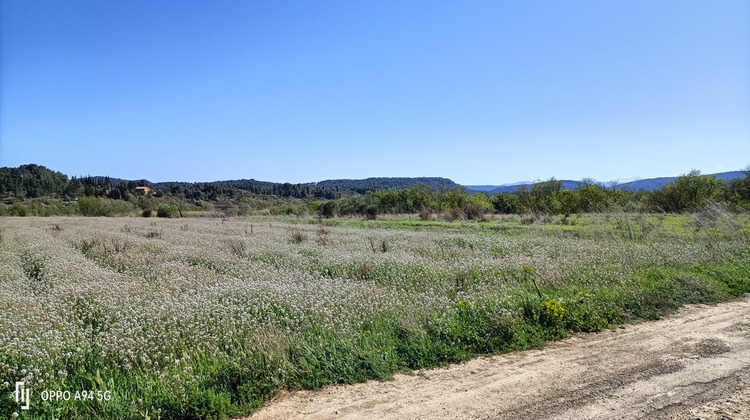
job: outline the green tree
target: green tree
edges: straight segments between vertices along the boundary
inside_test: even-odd
[[[678,177],[676,181],[665,186],[661,192],[654,191],[648,196],[647,201],[650,208],[671,212],[679,212],[689,210],[693,210],[703,206],[709,201],[723,201],[727,188],[725,181],[712,175],[708,176],[701,175],[700,171],[694,170],[689,173]]]

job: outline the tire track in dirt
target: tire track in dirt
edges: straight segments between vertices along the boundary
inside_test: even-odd
[[[715,306],[689,305],[675,314],[658,321],[638,324],[594,334],[580,334],[541,349],[475,359],[463,364],[430,370],[414,376],[397,374],[392,382],[373,381],[349,386],[333,386],[317,391],[299,391],[283,393],[253,415],[251,419],[341,418],[346,419],[376,418],[409,419],[508,419],[523,418],[588,419],[654,418],[665,419],[750,419],[750,294],[741,299]]]

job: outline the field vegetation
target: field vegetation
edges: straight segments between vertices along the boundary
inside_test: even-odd
[[[607,212],[557,215],[553,213],[490,214],[474,220],[423,215],[332,218],[313,216],[266,216],[223,218],[178,218],[184,209],[157,206],[152,211],[165,213],[165,218],[4,217],[0,227],[0,385],[9,393],[20,379],[32,389],[31,410],[23,412],[12,398],[0,398],[0,416],[9,417],[15,412],[30,418],[216,418],[251,413],[282,388],[317,388],[330,384],[389,378],[396,371],[408,372],[467,359],[475,355],[533,348],[578,331],[596,331],[628,322],[655,319],[687,303],[723,301],[750,291],[750,218],[746,212],[710,203],[683,214]],[[112,392],[111,401],[41,401],[43,390],[99,390]]]

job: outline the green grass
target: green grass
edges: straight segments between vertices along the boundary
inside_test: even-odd
[[[360,218],[352,218],[324,219],[324,223],[348,228],[367,229],[418,230],[475,231],[481,231],[498,233],[517,236],[529,230],[541,228],[551,234],[562,232],[569,234],[577,233],[590,236],[599,232],[618,232],[625,236],[629,227],[632,231],[632,235],[637,239],[647,236],[653,232],[653,236],[683,237],[693,233],[692,215],[669,214],[645,215],[632,213],[607,215],[589,214],[564,216],[560,215],[551,217],[551,222],[540,221],[524,224],[521,217],[508,217],[496,216],[486,221],[467,221],[421,220],[413,216],[382,216],[375,220],[367,220]],[[750,216],[742,214],[737,218],[745,228],[750,228]]]

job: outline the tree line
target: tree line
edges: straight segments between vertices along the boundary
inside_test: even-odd
[[[276,183],[251,180],[220,181],[208,183],[151,183],[147,180],[127,181],[105,177],[69,177],[39,165],[30,164],[14,168],[0,168],[0,197],[5,197],[0,214],[17,215],[43,215],[66,214],[101,215],[121,214],[136,210],[156,213],[161,205],[201,210],[205,203],[220,203],[226,214],[245,214],[249,211],[265,208],[277,213],[297,214],[310,213],[325,217],[359,215],[372,218],[380,214],[395,214],[420,213],[424,218],[436,213],[452,218],[478,219],[487,214],[510,214],[529,213],[562,214],[603,211],[613,209],[647,212],[681,212],[695,210],[712,201],[750,210],[750,170],[745,177],[728,182],[712,175],[702,175],[697,170],[681,176],[660,190],[636,191],[614,187],[607,187],[591,179],[585,179],[573,189],[564,189],[562,181],[551,179],[530,185],[521,185],[512,193],[489,194],[480,192],[473,193],[449,180],[441,178],[424,178],[428,183],[406,186],[419,180],[403,178],[375,178],[361,181],[342,180],[313,184]],[[147,198],[137,192],[136,187],[149,187],[151,191]],[[401,187],[378,188],[378,180]]]
[[[426,217],[433,213],[447,214],[457,218],[477,219],[486,214],[516,214],[527,213],[564,214],[605,211],[615,209],[644,212],[681,212],[697,210],[710,202],[722,203],[740,209],[750,210],[750,172],[744,177],[727,182],[712,175],[701,175],[699,171],[693,171],[677,178],[675,182],[666,185],[663,189],[648,191],[632,191],[615,187],[607,187],[590,179],[583,180],[575,189],[563,189],[562,182],[553,178],[549,180],[531,185],[520,185],[514,193],[501,193],[492,195],[484,193],[471,193],[463,188],[442,189],[417,186],[408,188],[371,191],[363,195],[346,197],[321,203],[317,212],[322,216],[327,217],[359,214],[372,217],[378,214],[419,213]]]

